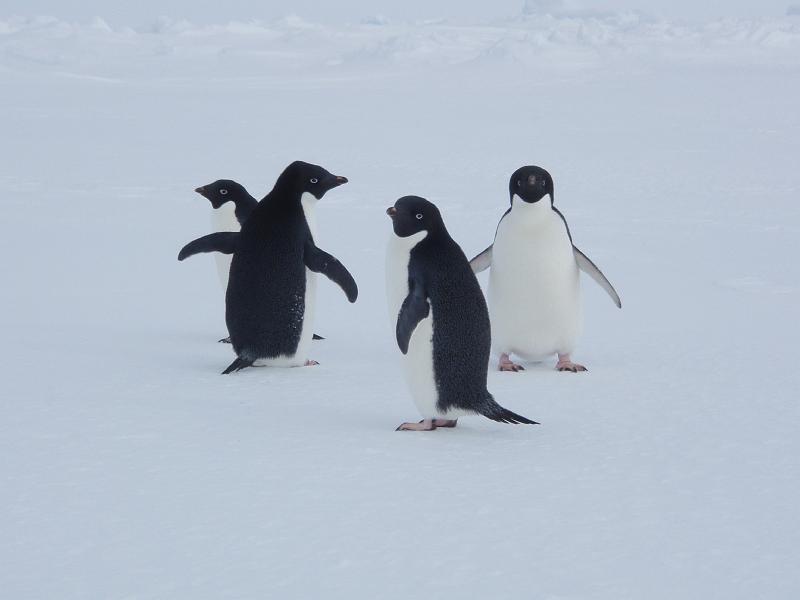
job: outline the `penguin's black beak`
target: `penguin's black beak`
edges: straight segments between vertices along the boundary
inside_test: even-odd
[[[397,214],[397,211],[395,207],[393,206],[391,207],[390,207],[386,210],[386,214],[392,218]]]
[[[331,188],[340,186],[341,185],[348,183],[348,179],[346,177],[340,176],[332,176],[331,184]]]
[[[205,195],[205,189],[202,185],[194,190],[197,193],[201,195]]]

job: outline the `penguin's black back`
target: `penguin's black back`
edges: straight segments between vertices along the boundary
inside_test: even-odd
[[[238,247],[231,264],[229,282],[226,294],[226,321],[234,351],[239,357],[249,360],[295,354],[300,340],[305,309],[306,269],[303,258],[305,244],[311,237],[300,202],[278,193],[271,193],[260,202],[242,227]]]
[[[434,373],[437,386],[439,408],[443,413],[453,406],[479,412],[478,407],[485,406],[491,397],[486,387],[487,374],[491,342],[490,320],[483,293],[463,251],[444,229],[430,233],[412,249],[409,262],[409,277],[416,275],[422,279],[430,302],[433,318],[433,351]]]

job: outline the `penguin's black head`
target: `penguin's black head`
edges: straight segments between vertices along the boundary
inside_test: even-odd
[[[553,180],[549,173],[545,170],[536,166],[525,166],[516,170],[512,175],[510,179],[509,186],[510,197],[512,201],[515,195],[528,203],[536,203],[549,194],[551,203],[553,200]]]
[[[444,228],[441,215],[437,207],[426,199],[416,196],[404,196],[396,201],[395,205],[388,208],[386,213],[390,216],[395,234],[400,237],[407,237],[422,231],[434,232]]]
[[[235,201],[239,198],[250,197],[245,188],[240,184],[232,180],[222,179],[209,184],[196,188],[195,191],[209,200],[214,208],[217,209],[228,201]]]
[[[326,192],[349,181],[346,177],[333,175],[321,166],[299,161],[295,161],[286,168],[279,178],[276,187],[286,186],[286,188],[299,194],[310,193],[318,200],[322,199]]]

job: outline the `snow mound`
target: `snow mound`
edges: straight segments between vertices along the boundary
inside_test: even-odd
[[[480,62],[533,66],[592,66],[600,62],[619,60],[735,64],[800,64],[800,25],[795,18],[725,19],[694,25],[655,19],[634,12],[618,13],[589,12],[573,9],[566,2],[528,2],[520,17],[484,25],[454,25],[446,22],[394,23],[380,16],[357,24],[333,26],[312,23],[294,15],[272,22],[254,21],[204,25],[162,17],[143,27],[111,27],[101,16],[84,23],[46,17],[16,18],[0,21],[0,65],[13,70],[68,68],[90,74],[113,77],[124,71],[130,76],[129,63],[158,57],[158,64],[148,64],[149,72],[172,77],[180,76],[193,58],[208,60],[203,69],[216,74],[232,74],[231,57],[237,57],[243,70],[256,72],[327,68],[331,66],[442,66]]]

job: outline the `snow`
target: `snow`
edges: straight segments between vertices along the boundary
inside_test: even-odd
[[[399,20],[393,15],[334,23],[302,16],[196,22],[190,17],[125,23],[98,17],[0,16],[0,190],[3,200],[1,327],[4,337],[0,439],[0,587],[7,598],[533,598],[550,599],[792,598],[798,596],[798,302],[800,22],[793,16],[734,16],[694,23],[620,11],[533,13],[475,20]],[[507,204],[506,179],[515,168],[532,162],[548,169],[577,245],[604,270],[623,298],[618,311],[600,288],[584,276],[585,331],[573,357],[591,370],[581,375],[555,373],[549,361],[520,374],[490,372],[489,388],[501,405],[543,423],[537,427],[505,426],[475,417],[434,433],[393,432],[396,425],[417,415],[404,383],[385,303],[383,264],[391,224],[383,211],[400,195],[421,194],[439,205],[451,233],[470,257],[486,247]],[[338,288],[321,279],[315,331],[328,338],[312,347],[318,368],[254,369],[223,378],[232,350],[216,341],[225,333],[222,295],[210,255],[177,262],[180,246],[209,231],[209,204],[192,189],[216,178],[236,178],[257,197],[267,191],[282,168],[295,158],[315,162],[351,180],[318,204],[319,245],[342,260],[359,282],[360,298],[351,306]]]

